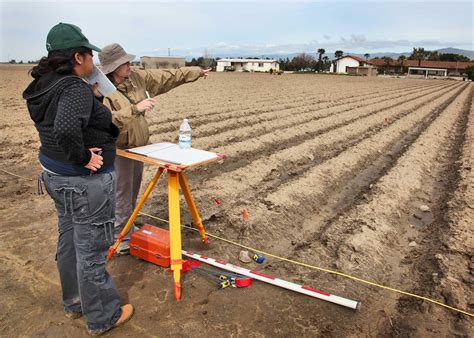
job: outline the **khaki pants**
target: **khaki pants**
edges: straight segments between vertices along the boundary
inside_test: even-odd
[[[136,205],[142,179],[143,171],[143,163],[119,156],[117,156],[115,160],[116,184],[116,204],[115,215],[114,236],[114,240],[116,240],[130,217]],[[133,230],[133,226],[131,226],[128,232],[121,242],[125,244],[130,241],[130,235]]]

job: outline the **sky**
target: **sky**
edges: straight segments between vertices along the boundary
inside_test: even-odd
[[[450,47],[473,50],[473,1],[378,0],[338,1],[284,1],[274,0],[232,1],[228,0],[214,1],[87,1],[83,0],[41,1],[10,1],[0,0],[0,61],[17,60],[36,60],[46,55],[45,41],[49,29],[59,22],[72,23],[80,27],[90,42],[100,47],[116,42],[121,44],[130,54],[154,56],[201,56],[205,53],[212,57],[241,56],[259,56],[298,53],[315,53],[318,48],[324,48],[328,54],[333,54],[336,49],[354,53],[409,52],[415,47],[423,47],[428,50]]]

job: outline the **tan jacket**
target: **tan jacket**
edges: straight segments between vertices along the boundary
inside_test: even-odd
[[[117,91],[105,98],[103,103],[112,110],[112,122],[121,130],[116,145],[120,148],[128,148],[146,145],[149,140],[149,128],[148,123],[145,117],[145,112],[137,112],[136,104],[147,98],[146,92],[147,90],[151,98],[164,93],[174,88],[185,83],[196,81],[201,76],[202,72],[200,67],[182,67],[178,69],[159,69],[133,70],[129,79],[117,86]]]

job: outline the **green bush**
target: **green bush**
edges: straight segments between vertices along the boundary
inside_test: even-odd
[[[470,66],[466,68],[466,72],[468,79],[473,80],[474,82],[474,66]]]

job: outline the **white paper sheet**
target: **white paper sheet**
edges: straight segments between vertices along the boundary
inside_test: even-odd
[[[216,153],[193,148],[185,149],[181,149],[177,144],[171,143],[158,143],[154,144],[130,149],[127,150],[130,152],[147,156],[147,157],[171,163],[185,165],[190,165],[212,159],[218,157]]]
[[[150,145],[143,146],[129,149],[126,151],[143,155],[147,155],[153,152],[166,148],[174,146],[176,146],[176,144],[167,142],[163,142],[163,143],[150,144]]]

